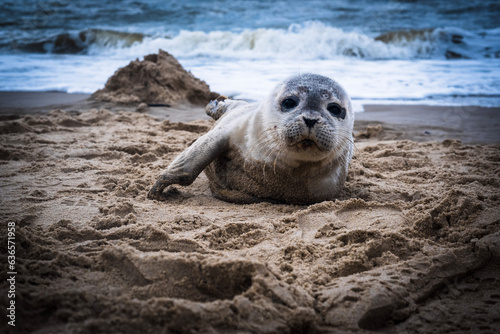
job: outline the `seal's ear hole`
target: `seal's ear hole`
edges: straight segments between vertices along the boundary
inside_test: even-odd
[[[297,97],[293,96],[285,98],[282,102],[281,105],[282,112],[283,111],[289,111],[294,108],[298,105],[299,100]]]
[[[333,116],[338,117],[342,119],[344,119],[346,115],[345,109],[341,107],[337,104],[336,103],[332,103],[327,106],[327,109]]]

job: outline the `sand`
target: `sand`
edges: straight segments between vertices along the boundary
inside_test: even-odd
[[[499,110],[454,108],[448,118],[459,115],[462,122],[443,122],[443,109],[434,107],[377,106],[356,117],[356,152],[343,193],[338,199],[307,206],[267,204],[237,205],[212,198],[207,179],[203,174],[189,187],[178,186],[166,202],[149,201],[145,195],[163,167],[214,124],[199,107],[149,108],[144,111],[75,99],[75,104],[47,112],[40,106],[30,105],[10,117],[7,107],[0,108],[0,172],[2,236],[1,251],[6,254],[6,223],[16,222],[16,331],[23,333],[313,333],[380,331],[386,333],[496,333],[500,328],[500,141],[495,130]],[[1,292],[1,307],[7,307],[7,293]],[[2,291],[7,289],[4,269],[2,273]],[[1,327],[11,330],[3,319]]]
[[[177,59],[167,52],[160,49],[158,54],[145,55],[142,61],[136,60],[131,62],[126,66],[117,70],[107,81],[104,88],[97,91],[91,96],[93,100],[105,102],[111,102],[117,104],[128,104],[145,103],[138,109],[144,109],[148,104],[174,106],[184,103],[204,106],[209,102],[217,98],[219,94],[211,91],[207,83],[199,79],[184,69]]]

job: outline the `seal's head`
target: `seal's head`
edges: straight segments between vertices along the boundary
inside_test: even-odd
[[[277,141],[282,143],[280,149],[288,151],[286,156],[296,161],[318,161],[344,155],[346,150],[351,152],[352,142],[352,133],[354,117],[349,96],[337,82],[324,76],[313,74],[302,74],[289,78],[275,88],[266,104],[268,109],[265,114],[263,122],[274,127]]]

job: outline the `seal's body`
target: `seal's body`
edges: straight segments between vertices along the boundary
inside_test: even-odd
[[[163,173],[149,193],[150,198],[162,199],[162,189],[172,184],[189,185],[204,170],[210,182],[210,188],[215,197],[235,203],[250,203],[265,201],[299,204],[307,204],[333,199],[340,191],[345,181],[349,164],[353,153],[353,142],[352,133],[354,118],[349,97],[340,85],[328,78],[312,74],[303,74],[289,78],[277,86],[266,101],[259,103],[248,103],[243,101],[219,99],[208,104],[206,110],[209,115],[218,120],[213,128],[177,157]]]

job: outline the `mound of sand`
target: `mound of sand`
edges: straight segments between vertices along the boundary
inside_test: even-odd
[[[20,332],[111,333],[319,333],[381,330],[386,333],[492,332],[499,331],[500,279],[500,145],[465,145],[457,141],[430,142],[358,140],[356,153],[343,194],[339,199],[308,206],[267,204],[237,205],[215,199],[210,195],[207,178],[202,174],[190,187],[180,187],[167,202],[148,201],[145,195],[162,169],[177,155],[211,126],[210,120],[178,125],[142,114],[93,110],[75,116],[61,111],[1,122],[0,169],[2,240],[6,241],[6,221],[16,221],[17,328]],[[369,128],[365,135],[381,132],[379,128]],[[3,293],[0,306],[5,309],[7,300]],[[1,242],[1,252],[6,254],[6,242]],[[2,280],[2,291],[6,291],[6,280]]]
[[[194,77],[191,73],[186,71],[176,59],[172,55],[160,49],[158,54],[153,54],[145,56],[143,61],[136,60],[131,62],[126,66],[117,70],[107,81],[104,88],[95,92],[92,96],[92,99],[103,102],[110,102],[124,104],[137,104],[141,103],[154,104],[164,104],[172,106],[187,102],[196,105],[205,105],[210,101],[218,97],[220,95],[210,91],[209,87],[204,81]]]

